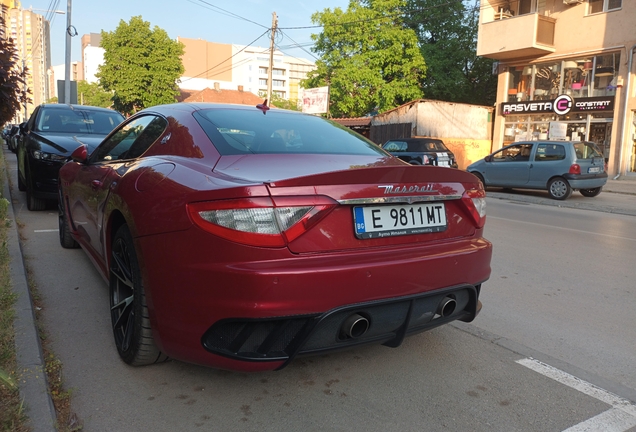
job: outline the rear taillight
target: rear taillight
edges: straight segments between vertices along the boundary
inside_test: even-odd
[[[569,174],[581,174],[581,169],[580,165],[575,163],[576,164],[572,164],[569,169]]]
[[[188,212],[193,222],[205,231],[235,242],[250,245],[268,247],[282,247],[297,238],[313,226],[338,204],[327,197],[311,197],[278,197],[273,200],[269,198],[250,198],[194,203],[188,204]]]
[[[484,226],[486,217],[486,192],[482,189],[473,189],[463,192],[462,201],[476,224],[477,228],[481,228]]]

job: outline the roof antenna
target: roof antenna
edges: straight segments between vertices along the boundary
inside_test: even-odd
[[[256,105],[256,108],[261,110],[265,116],[266,112],[271,108],[268,105],[268,99],[265,99],[263,103]]]

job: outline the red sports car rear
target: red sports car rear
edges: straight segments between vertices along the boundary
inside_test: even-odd
[[[123,360],[136,366],[171,358],[221,368],[253,371],[282,368],[295,357],[374,343],[397,347],[405,337],[455,320],[472,321],[480,310],[479,295],[482,283],[490,277],[491,244],[482,237],[485,220],[485,192],[473,175],[453,169],[411,166],[397,160],[363,138],[322,118],[284,111],[222,105],[178,104],[146,109],[120,126],[87,158],[80,148],[60,173],[60,238],[63,246],[82,245],[110,285],[112,323],[116,344]]]

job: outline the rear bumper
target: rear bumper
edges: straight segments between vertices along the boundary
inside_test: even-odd
[[[227,369],[250,370],[277,369],[296,354],[306,354],[371,342],[387,343],[396,340],[395,328],[386,328],[369,340],[313,346],[310,339],[304,339],[303,348],[291,349],[285,356],[265,358],[255,361],[216,348],[206,339],[218,323],[271,321],[300,318],[323,322],[329,317],[339,317],[368,304],[400,304],[400,308],[409,308],[409,297],[425,297],[436,305],[443,290],[464,287],[470,300],[449,319],[472,320],[478,311],[478,285],[490,277],[491,243],[480,237],[406,247],[348,251],[339,253],[296,255],[286,249],[264,250],[249,248],[201,235],[200,230],[192,229],[181,232],[138,238],[142,268],[153,270],[143,273],[153,333],[160,348],[171,357],[194,363]],[[447,321],[423,322],[418,319],[408,321],[404,335],[442,324]],[[398,322],[407,322],[402,314]]]
[[[282,362],[278,369],[287,365],[294,357],[350,348],[365,344],[381,344],[391,347],[398,347],[406,337],[459,319],[466,322],[472,321],[480,311],[482,304],[478,301],[480,285],[448,288],[414,296],[344,306],[316,316],[302,316],[255,320],[229,319],[217,322],[203,335],[201,342],[204,348],[212,353],[240,361],[257,362]],[[359,317],[365,320],[368,326],[364,333],[353,336],[345,333],[349,317]],[[441,305],[450,299],[453,303],[452,312],[444,314]]]
[[[564,177],[568,182],[573,189],[590,189],[604,186],[607,182],[608,176],[606,172],[595,174],[582,174],[578,175],[574,174],[565,174]]]

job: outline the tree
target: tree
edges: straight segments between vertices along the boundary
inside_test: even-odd
[[[112,100],[113,94],[104,90],[104,89],[100,87],[98,83],[90,83],[83,81],[78,81],[77,86],[78,97],[81,104],[86,105],[108,108],[112,106],[113,102]]]
[[[315,43],[313,51],[322,57],[316,62],[317,69],[310,72],[302,87],[309,88],[330,85],[330,111],[333,116],[363,116],[374,110],[384,111],[422,96],[421,84],[426,72],[426,65],[418,46],[415,32],[404,25],[402,13],[406,0],[351,0],[346,11],[339,8],[323,10],[312,15],[312,21],[324,27],[322,33],[311,36]]]
[[[497,76],[492,74],[493,60],[476,56],[476,50],[480,0],[408,0],[411,11],[409,25],[417,32],[422,52],[427,61],[428,73],[422,83],[426,97],[439,100],[487,105],[493,105],[496,99]]]
[[[0,125],[4,124],[10,121],[20,109],[22,105],[27,102],[27,92],[24,88],[25,82],[23,77],[27,69],[18,69],[18,59],[17,52],[12,40],[8,39],[0,38]],[[4,27],[4,21],[0,15],[0,27]]]
[[[104,49],[104,64],[100,67],[97,75],[104,90],[113,92],[113,107],[122,113],[131,114],[144,108],[156,105],[175,102],[178,91],[177,81],[184,71],[181,59],[184,51],[183,44],[170,38],[164,30],[156,26],[151,31],[149,22],[143,21],[142,16],[135,16],[127,23],[121,20],[114,32],[102,32],[101,44]]]

